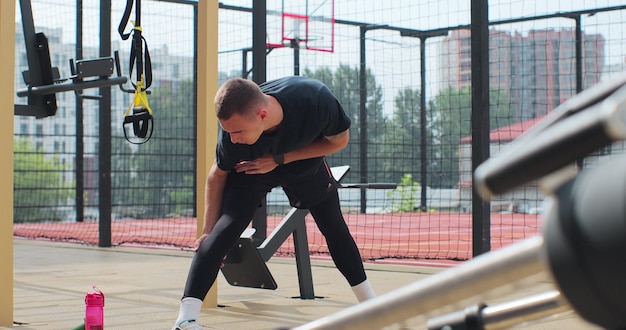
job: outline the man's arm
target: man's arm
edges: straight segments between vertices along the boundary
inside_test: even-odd
[[[202,234],[196,241],[193,248],[197,250],[197,249],[201,243],[211,231],[215,225],[220,215],[220,212],[224,189],[228,173],[229,172],[223,170],[218,167],[216,162],[214,162],[209,172],[205,189],[206,189],[205,206],[203,229]]]
[[[283,164],[301,160],[324,156],[337,152],[346,147],[349,141],[349,130],[348,129],[338,134],[331,136],[324,136],[319,138],[307,146],[284,154],[284,160]],[[270,172],[278,166],[272,154],[268,154],[251,161],[243,161],[235,165],[236,172],[244,172],[247,174],[262,174]]]
[[[331,136],[323,136],[304,148],[298,149],[284,154],[284,162],[285,164],[296,161],[329,155],[344,149],[348,145],[349,139],[349,129],[346,130],[338,134]]]

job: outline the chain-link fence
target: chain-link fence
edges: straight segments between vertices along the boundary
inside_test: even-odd
[[[417,1],[365,2],[336,0],[332,1],[267,1],[267,80],[295,74],[317,78],[327,84],[353,120],[349,147],[329,157],[330,166],[349,165],[351,169],[343,183],[393,183],[397,189],[340,189],[341,201],[349,224],[365,258],[408,258],[466,259],[471,257],[472,191],[471,58],[470,7],[464,1]],[[154,81],[149,98],[154,111],[155,131],[151,141],[138,146],[127,143],[122,133],[123,115],[133,96],[114,87],[111,110],[111,210],[113,244],[135,243],[169,245],[188,249],[195,236],[195,93],[195,64],[195,1],[143,1],[142,25],[152,58]],[[582,1],[575,3],[503,0],[489,2],[490,146],[492,154],[523,133],[570,96],[623,69],[625,7],[608,1]],[[43,119],[15,116],[15,235],[95,242],[98,238],[98,220],[101,214],[100,165],[101,149],[98,100],[83,99],[81,111],[73,93],[58,94],[58,114]],[[219,4],[219,82],[232,77],[253,78],[253,1],[233,1]],[[491,201],[491,244],[495,248],[534,234],[540,229],[543,195],[535,182]],[[35,25],[49,37],[52,64],[65,73],[68,59],[77,56],[76,4],[58,0],[32,0]],[[98,57],[100,7],[84,3],[82,37],[84,58]],[[277,188],[267,198],[270,231],[289,208],[287,200]],[[17,13],[15,89],[24,89],[22,73],[26,68],[19,9]],[[128,76],[129,43],[112,34],[112,49],[120,51],[123,73]],[[325,243],[311,222],[310,248],[313,253],[326,253]],[[123,4],[115,3],[112,9],[113,29],[122,15]],[[624,149],[618,144],[601,153],[621,153]],[[288,243],[279,252],[290,253],[294,248]]]

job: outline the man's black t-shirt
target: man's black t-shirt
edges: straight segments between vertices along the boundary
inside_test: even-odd
[[[301,148],[310,144],[321,136],[331,136],[342,132],[350,127],[350,120],[337,100],[328,88],[321,82],[313,79],[297,76],[292,76],[269,81],[260,85],[261,90],[266,94],[275,97],[282,107],[283,111],[283,120],[276,131],[270,134],[264,133],[254,145],[235,144],[231,142],[229,133],[225,132],[220,128],[216,156],[217,164],[221,169],[229,171],[233,169],[236,163],[245,160],[254,160],[268,153],[277,154],[283,154]],[[287,165],[291,167],[298,167],[302,169],[310,168],[319,164],[320,158],[293,162]]]

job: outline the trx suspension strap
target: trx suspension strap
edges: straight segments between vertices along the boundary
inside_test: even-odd
[[[150,107],[148,101],[148,89],[152,83],[152,73],[151,62],[147,44],[145,39],[142,35],[141,18],[141,0],[127,0],[126,6],[118,31],[122,39],[127,40],[130,36],[132,32],[124,33],[124,30],[128,23],[134,1],[135,3],[135,21],[130,21],[133,24],[129,65],[129,77],[132,77],[133,69],[136,62],[137,74],[137,79],[135,83],[130,80],[135,90],[124,90],[134,94],[134,100],[127,109],[124,115],[123,129],[125,137],[130,143],[137,144],[142,144],[146,142],[151,138],[154,126],[152,109]],[[132,140],[127,133],[127,127],[132,124],[132,131],[135,137]],[[143,50],[145,45],[145,53]]]

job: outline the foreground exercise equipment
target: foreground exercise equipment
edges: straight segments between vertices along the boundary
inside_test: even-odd
[[[434,318],[428,321],[428,330],[444,329],[448,330],[475,329],[502,329],[514,326],[520,323],[545,317],[570,310],[569,306],[558,291],[552,290],[547,292],[491,306],[481,303],[465,308],[464,310]]]
[[[484,199],[489,199],[493,196],[503,194],[521,185],[546,176],[564,168],[592,152],[600,149],[615,141],[626,139],[626,71],[610,79],[597,84],[569,99],[551,112],[540,122],[493,157],[487,160],[477,168],[474,174],[474,183],[477,191]]]
[[[568,309],[572,309],[587,321],[607,329],[621,329],[626,327],[626,301],[622,298],[626,288],[626,259],[623,254],[626,249],[626,156],[607,161],[597,168],[584,171],[575,178],[568,181],[557,189],[551,205],[547,213],[542,246],[538,253],[542,260],[543,270],[549,274],[558,290],[532,302],[509,303],[505,309],[501,306],[490,308],[485,305],[473,307],[461,314],[457,313],[433,320],[429,324],[429,329],[492,329],[510,325],[511,320],[526,321],[546,316]]]
[[[377,329],[417,316],[434,312],[468,299],[476,300],[493,290],[510,286],[515,283],[536,276],[550,277],[561,292],[555,300],[538,306],[552,309],[549,313],[572,309],[588,321],[608,329],[626,328],[626,301],[622,298],[626,288],[626,259],[623,254],[626,249],[626,157],[609,161],[596,169],[585,171],[559,188],[547,214],[545,231],[542,236],[536,236],[480,256],[459,266],[447,270],[425,279],[295,329]],[[477,321],[482,318],[483,326],[490,321],[483,314],[498,315],[491,309],[481,309],[482,314],[473,318]],[[517,315],[509,309],[507,316],[516,315],[516,320],[525,313],[521,308],[527,304],[520,304]],[[432,325],[431,329],[467,329],[459,327],[436,327]],[[452,326],[451,322],[449,318],[444,326]],[[503,322],[501,315],[497,322]],[[466,321],[464,314],[461,322]]]

